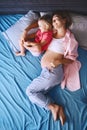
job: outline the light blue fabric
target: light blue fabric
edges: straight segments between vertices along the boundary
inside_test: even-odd
[[[64,106],[66,115],[67,116],[67,120],[64,126],[61,126],[60,120],[59,120],[55,122],[53,120],[52,114],[48,111],[37,106],[31,103],[27,96],[26,95],[26,89],[33,79],[40,75],[41,70],[40,63],[41,56],[37,58],[37,57],[32,56],[28,51],[25,57],[16,57],[13,53],[10,47],[8,42],[5,40],[0,31],[0,130],[87,130],[87,51],[80,48],[79,49],[79,59],[82,63],[82,67],[80,71],[81,85],[81,89],[75,92],[70,92],[70,91],[66,89],[62,90],[59,85],[55,86],[49,93],[49,94],[55,102]],[[3,31],[18,19],[19,15],[14,15],[16,16],[0,16],[0,21],[4,21],[0,23],[0,30]]]
[[[29,86],[27,87],[26,92],[27,95],[31,101],[32,102],[35,104],[40,106],[41,107],[45,107],[43,108],[48,109],[48,105],[54,101],[48,96],[47,92],[54,87],[56,87],[54,86],[60,84],[63,79],[63,69],[62,65],[59,65],[58,67],[51,69],[53,70],[48,70],[47,68],[43,68],[41,72],[40,76],[39,76],[33,80]]]

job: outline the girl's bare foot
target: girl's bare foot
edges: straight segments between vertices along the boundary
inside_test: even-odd
[[[48,108],[51,110],[54,120],[55,122],[59,117],[59,109],[60,109],[59,105],[53,104],[49,104]]]
[[[17,52],[16,51],[16,56],[25,56],[25,53]]]
[[[62,125],[64,125],[65,121],[66,121],[66,117],[64,113],[63,107],[60,106],[59,111],[59,118],[60,120]]]

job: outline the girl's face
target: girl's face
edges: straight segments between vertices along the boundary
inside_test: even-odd
[[[59,29],[63,27],[65,27],[65,23],[66,21],[62,19],[55,15],[54,15],[52,20],[53,28],[55,29]]]
[[[39,30],[40,28],[41,32],[45,32],[49,30],[50,28],[50,24],[47,23],[43,20],[39,20],[38,22]]]

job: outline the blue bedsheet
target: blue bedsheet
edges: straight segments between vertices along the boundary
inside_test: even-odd
[[[81,89],[77,91],[73,92],[70,91],[66,89],[62,90],[59,85],[54,87],[49,93],[50,96],[59,104],[64,106],[66,115],[67,116],[67,120],[64,126],[61,125],[60,120],[59,120],[55,122],[54,123],[53,118],[50,112],[35,105],[31,103],[25,93],[27,87],[33,79],[39,75],[41,71],[40,62],[42,55],[37,58],[33,56],[28,52],[27,53],[25,57],[16,57],[12,51],[9,45],[9,44],[4,37],[1,32],[5,30],[17,21],[22,15],[16,14],[18,15],[14,15],[0,16],[0,130],[87,130],[87,51],[80,48],[78,49],[79,53],[79,55],[78,59],[81,61],[82,65],[80,72],[81,85]]]

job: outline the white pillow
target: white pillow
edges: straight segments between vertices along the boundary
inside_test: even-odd
[[[47,14],[52,15],[52,12],[40,12],[40,16],[46,15]]]
[[[87,16],[86,15],[72,14],[71,15],[73,23],[71,27],[70,28],[73,33],[74,33],[76,38],[79,43],[79,44],[82,48],[87,49]]]
[[[10,43],[11,47],[13,50],[13,51],[17,52],[15,51],[20,51],[19,43],[19,39],[20,39],[22,33],[26,27],[32,23],[32,21],[33,21],[39,18],[39,15],[36,13],[30,10],[27,14],[20,18],[16,23],[6,30],[7,31],[2,32],[5,37],[8,41]],[[37,30],[37,29],[33,29],[32,32],[38,31]]]

